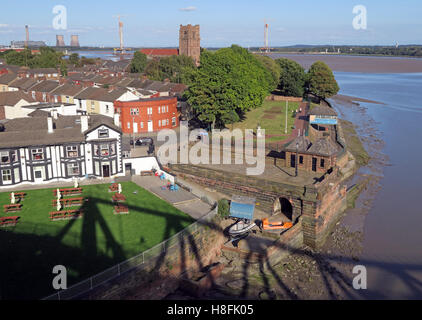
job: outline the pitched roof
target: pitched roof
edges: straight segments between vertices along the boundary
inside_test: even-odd
[[[13,82],[9,84],[9,87],[18,88],[18,89],[27,90],[39,82],[36,79],[32,78],[18,78],[13,81]]]
[[[55,121],[53,118],[54,128],[54,133],[47,133],[48,127],[47,122],[47,118],[42,116],[38,117],[22,118],[15,119],[4,122],[5,131],[0,133],[0,148],[21,147],[31,146],[50,145],[77,142],[83,142],[85,139],[85,134],[101,125],[106,125],[114,130],[121,132],[119,128],[114,125],[112,118],[100,115],[90,115],[88,123],[88,130],[81,134],[80,116],[60,116]]]
[[[84,100],[88,99],[89,100],[94,100],[108,102],[113,102],[116,100],[128,91],[127,89],[121,88],[116,89],[109,91],[103,88],[91,87],[89,87],[84,90],[75,96],[75,98]]]
[[[337,116],[337,112],[332,108],[327,106],[317,105],[319,106],[315,106],[309,113],[309,115],[313,115],[330,116]]]
[[[49,80],[46,80],[42,81],[30,88],[32,92],[33,91],[47,93],[49,93],[61,85],[60,84],[58,81]]]
[[[143,54],[154,56],[168,56],[177,55],[179,54],[179,50],[177,49],[169,49],[151,48],[144,48],[146,49],[141,49],[140,52],[145,53]]]
[[[1,84],[7,85],[14,81],[17,77],[18,76],[14,73],[7,73],[0,76],[0,84]]]
[[[288,144],[285,148],[285,150],[293,152],[296,152],[296,143],[297,145],[297,151],[300,152],[306,152],[310,146],[311,144],[310,140],[304,136],[298,136]]]
[[[66,83],[61,86],[58,87],[51,92],[52,95],[59,95],[72,96],[72,97],[76,95],[84,89],[83,87],[79,85],[75,85],[70,83]]]
[[[0,106],[15,106],[18,102],[22,100],[22,99],[29,103],[35,102],[35,100],[29,95],[21,91],[6,91],[4,92],[0,92]]]
[[[308,150],[309,153],[318,154],[318,155],[329,156],[336,154],[339,150],[337,146],[331,138],[321,138],[318,140],[313,144],[311,146]]]

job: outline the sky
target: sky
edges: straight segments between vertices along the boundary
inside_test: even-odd
[[[126,47],[178,47],[178,32],[180,24],[199,24],[201,28],[201,47],[222,47],[237,44],[245,47],[264,46],[264,21],[269,24],[269,44],[273,47],[299,44],[316,45],[375,45],[422,44],[422,1],[418,0],[280,0],[139,0],[71,0],[31,0],[9,1],[1,0],[0,23],[0,45],[9,45],[11,40],[25,40],[25,24],[30,26],[30,40],[43,40],[49,45],[56,45],[56,34],[63,34],[68,45],[72,34],[78,34],[81,46],[119,46],[118,22],[117,15],[121,15],[121,19],[124,24],[124,43]],[[355,5],[364,5],[367,11],[367,29],[356,30],[352,24],[357,14],[352,13]],[[54,29],[53,24],[56,15],[52,9],[59,4],[66,8],[66,29]]]

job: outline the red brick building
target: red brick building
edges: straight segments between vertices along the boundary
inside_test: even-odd
[[[120,117],[121,128],[123,132],[129,134],[158,131],[162,129],[171,129],[179,126],[179,116],[177,108],[177,97],[157,97],[159,98],[139,99],[141,100],[123,102],[119,101],[114,102],[115,111]]]

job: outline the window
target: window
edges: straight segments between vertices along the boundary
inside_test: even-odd
[[[166,124],[169,125],[169,119],[166,119]]]
[[[11,170],[9,169],[5,169],[7,170],[2,170],[2,178],[3,182],[11,182],[12,180]]]
[[[106,113],[109,113],[109,105],[106,105]]]
[[[320,161],[320,167],[323,168],[325,167],[325,161],[326,160],[322,159]]]
[[[158,110],[159,115],[160,113],[161,107],[159,105]]]
[[[69,96],[66,96],[66,102],[69,103],[70,101],[70,100]]]
[[[168,112],[168,104],[166,107],[166,112]]]
[[[43,93],[43,101],[46,101],[46,93]]]
[[[79,163],[70,163],[68,164],[67,165],[67,171],[69,176],[76,176],[80,175]]]
[[[151,107],[147,108],[147,113],[148,115],[152,115],[153,111],[153,109],[154,108]]]
[[[36,97],[35,93],[36,92],[32,91],[32,98],[35,99]]]
[[[143,130],[144,126],[144,123],[142,122],[140,122],[140,126]]]
[[[44,158],[44,156],[43,149],[33,149],[31,150],[32,156],[32,160],[43,160]]]
[[[13,163],[18,161],[17,155],[17,151],[12,151],[11,154],[11,162]]]
[[[299,164],[303,164],[303,156],[299,156]]]
[[[161,127],[161,120],[158,121],[158,126]]]
[[[106,156],[110,155],[109,145],[105,144],[100,146],[101,152],[101,156]]]
[[[101,138],[108,138],[109,136],[109,130],[107,129],[102,129],[98,130],[98,137]]]
[[[133,116],[134,115],[139,115],[139,109],[137,108],[131,108],[130,110],[130,114]]]
[[[66,149],[66,153],[68,158],[73,158],[78,157],[78,146],[67,146]]]
[[[172,126],[176,126],[176,117],[173,117],[172,120]]]
[[[7,151],[2,151],[4,152],[0,152],[0,163],[2,164],[6,164],[10,163],[10,159],[9,152]]]
[[[165,113],[166,109],[165,106],[162,106],[162,113]]]
[[[110,155],[115,155],[116,151],[115,153],[115,146],[116,145],[112,144],[110,146]]]
[[[127,129],[130,129],[130,122],[127,122]]]
[[[91,101],[91,109],[92,111],[95,110],[95,102],[93,101]]]

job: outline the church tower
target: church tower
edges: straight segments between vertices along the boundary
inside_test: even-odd
[[[191,57],[194,61],[198,67],[200,63],[200,25],[191,26],[190,24],[186,26],[180,25],[179,36],[179,55],[185,55]]]

